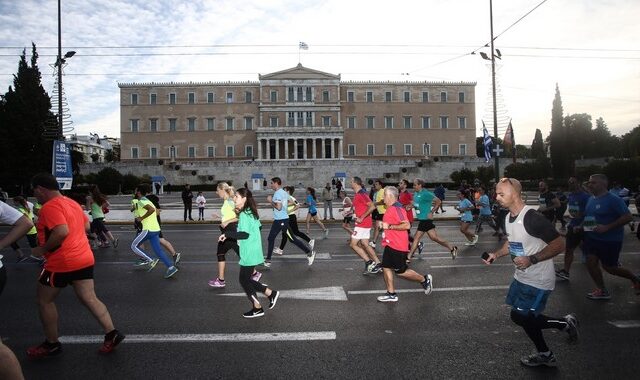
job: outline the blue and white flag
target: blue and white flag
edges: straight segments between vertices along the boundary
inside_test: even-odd
[[[488,132],[484,123],[484,121],[482,121],[483,127],[483,144],[484,150],[485,162],[489,162],[490,161],[492,156],[491,153],[492,143],[492,139]]]
[[[308,50],[309,48],[308,44],[305,44],[307,43],[301,41],[300,43],[299,41],[299,49],[304,50]]]

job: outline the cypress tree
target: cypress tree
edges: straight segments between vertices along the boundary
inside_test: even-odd
[[[566,144],[566,131],[563,122],[563,111],[562,102],[558,85],[556,82],[556,90],[553,102],[551,124],[551,130],[549,140],[550,157],[552,166],[552,171],[554,178],[563,178],[568,177],[569,171],[573,164],[572,162],[569,162],[572,155],[570,151],[571,147]]]

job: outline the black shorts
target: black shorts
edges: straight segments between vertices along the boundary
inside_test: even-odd
[[[311,217],[315,217],[317,215],[317,211],[313,212],[309,212],[309,215],[311,215]]]
[[[0,294],[2,294],[2,292],[5,286],[7,278],[6,271],[6,267],[3,265],[0,269]]]
[[[58,272],[56,273],[43,269],[38,280],[42,285],[58,288],[63,288],[71,284],[75,281],[93,279],[94,277],[93,271],[95,267],[92,265],[75,271],[67,272]]]
[[[380,214],[377,210],[377,209],[373,211],[371,215],[372,216],[372,220],[377,221],[382,221],[384,216],[384,213]]]
[[[352,216],[348,216],[343,218],[343,223],[346,224],[351,224],[351,223],[353,219],[353,217]]]
[[[436,228],[432,220],[419,220],[419,222],[417,230],[423,232],[427,232],[432,229],[434,229]]]
[[[584,234],[582,230],[578,232],[574,232],[572,227],[568,227],[567,229],[566,240],[566,248],[567,250],[576,248],[582,243]]]
[[[408,267],[406,261],[408,252],[404,252],[400,251],[394,249],[389,246],[385,246],[383,253],[382,262],[382,267],[392,269],[398,274],[404,273]]]

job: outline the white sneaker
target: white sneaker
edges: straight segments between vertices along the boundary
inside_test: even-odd
[[[284,253],[282,249],[278,248],[274,248],[273,251],[274,254],[282,255]]]
[[[313,263],[315,258],[316,253],[313,249],[308,256],[308,264],[310,267]]]
[[[398,300],[398,298],[396,294],[392,294],[388,293],[384,295],[377,297],[377,301],[380,302],[397,302]]]
[[[476,234],[473,239],[472,244],[472,245],[476,245],[479,239],[479,235]]]
[[[315,241],[315,239],[312,239],[309,241],[309,245],[312,250],[314,249]]]
[[[370,247],[375,248],[376,248],[376,243],[372,241],[370,241],[369,244]]]

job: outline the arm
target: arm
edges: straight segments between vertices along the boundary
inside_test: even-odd
[[[557,238],[552,241],[544,248],[539,252],[533,255],[529,256],[520,256],[515,258],[514,262],[518,269],[525,269],[532,265],[542,261],[551,259],[556,256],[560,253],[565,251],[565,240],[562,236],[558,236]]]
[[[241,231],[229,231],[224,234],[220,235],[218,241],[223,242],[228,238],[234,239],[237,240],[241,240],[248,239],[249,235],[247,232]]]
[[[485,264],[489,265],[493,263],[497,258],[508,255],[509,253],[509,245],[508,241],[504,241],[506,242],[497,250],[495,252],[489,253],[489,256],[487,260],[482,259],[485,263]]]
[[[390,230],[408,230],[412,227],[411,226],[408,220],[403,220],[398,224],[390,224],[383,222],[382,223],[382,229],[385,230],[385,229]]]
[[[49,237],[43,246],[40,246],[32,249],[32,254],[38,257],[43,256],[46,252],[52,253],[58,249],[62,244],[64,240],[69,233],[68,225],[64,224],[54,226]]]
[[[151,205],[150,204],[146,204],[144,207],[145,210],[147,210],[145,214],[137,218],[140,222],[145,219],[151,215],[155,212],[155,208]]]
[[[28,218],[26,216],[22,215],[16,222],[11,229],[0,241],[0,250],[8,246],[12,243],[19,239],[27,233],[33,226],[33,222]]]
[[[622,215],[617,219],[611,223],[606,225],[598,225],[594,227],[593,232],[600,233],[604,233],[610,230],[627,224],[633,220],[632,216],[630,212],[629,212]]]

